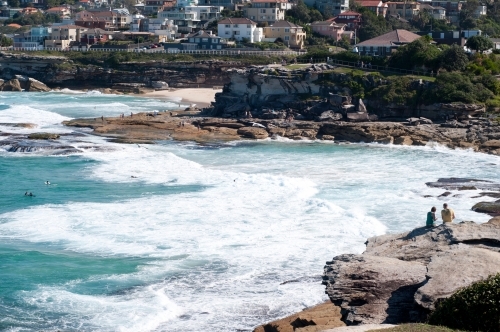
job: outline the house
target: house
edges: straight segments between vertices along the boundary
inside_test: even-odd
[[[29,7],[42,8],[46,8],[47,5],[45,0],[20,0],[21,7]]]
[[[71,11],[68,7],[62,6],[58,6],[60,7],[54,7],[47,10],[46,11],[45,13],[48,14],[54,14],[64,19],[67,19],[71,18]]]
[[[450,22],[451,23],[455,24],[459,22],[460,13],[462,8],[463,2],[463,1],[438,0],[436,1],[432,0],[429,4],[433,7],[441,7],[445,9],[446,13],[446,17]]]
[[[82,35],[87,29],[83,27],[74,25],[62,25],[53,27],[51,32],[45,41],[45,47],[52,48],[67,49],[72,42],[79,42]]]
[[[286,0],[252,0],[249,7],[243,7],[243,13],[245,17],[258,23],[262,22],[266,22],[271,24],[277,21],[285,20],[285,11],[291,8],[291,4]]]
[[[2,17],[13,18],[15,14],[19,13],[23,9],[19,8],[2,8],[1,11],[1,15]]]
[[[346,30],[347,24],[339,24],[333,21],[329,20],[327,21],[319,21],[311,23],[311,27],[313,32],[317,33],[323,36],[326,36],[332,38],[336,41],[341,40],[343,34]]]
[[[198,0],[198,5],[201,6],[207,6],[224,7],[224,9],[235,10],[235,3],[239,2],[236,0]]]
[[[441,20],[445,20],[446,18],[446,9],[442,7],[436,6],[438,7],[434,7],[428,4],[421,3],[420,6],[420,11],[422,12],[426,12],[431,15],[434,19]]]
[[[218,22],[218,34],[221,38],[230,39],[234,39],[240,41],[247,40],[252,43],[257,42],[261,42],[263,38],[263,29],[257,27],[257,23],[247,18],[227,18]]]
[[[158,13],[158,18],[171,20],[174,24],[178,26],[178,33],[192,33],[194,29],[202,28],[203,24],[211,20],[216,20],[220,18],[223,7],[207,6],[188,6],[186,7],[177,7],[167,10]]]
[[[462,46],[464,46],[466,42],[466,38],[464,38],[460,31],[446,31],[440,32],[442,31],[435,32],[437,31],[433,31],[431,32],[418,32],[418,34],[422,36],[426,35],[430,36],[433,40],[435,42],[438,44],[442,44],[451,45],[456,44]]]
[[[385,5],[381,0],[361,0],[356,2],[362,7],[364,7],[372,11],[378,16],[386,16],[388,7],[386,3]]]
[[[101,42],[105,42],[112,39],[113,32],[106,31],[102,29],[88,29],[81,35],[80,39],[80,43],[87,45],[93,45]]]
[[[210,31],[205,31],[201,30],[197,32],[187,36],[189,44],[196,44],[198,49],[207,49],[219,50],[224,48],[227,46],[227,42],[225,39],[215,35]]]
[[[266,40],[271,38],[274,42],[278,38],[282,40],[284,44],[292,48],[302,49],[304,45],[306,37],[306,33],[304,32],[302,27],[293,23],[286,21],[279,21],[268,27],[263,27],[263,32]]]
[[[316,0],[314,5],[323,15],[334,16],[338,15],[344,12],[349,10],[349,0]]]
[[[176,0],[145,0],[144,13],[147,14],[151,14],[156,13],[160,11],[166,10],[168,8],[172,8],[176,6]]]
[[[76,13],[75,18],[75,24],[79,24],[81,22],[93,22],[104,21],[106,22],[104,28],[102,27],[102,23],[98,23],[94,24],[93,28],[99,28],[109,30],[120,29],[124,29],[128,28],[132,20],[132,18],[130,14],[115,12],[117,11],[103,10],[89,10],[87,11],[83,11]],[[88,25],[81,25],[88,27]]]
[[[90,29],[94,29],[113,30],[114,26],[108,21],[104,18],[88,17],[84,17],[79,19],[75,19],[75,25],[81,26]]]
[[[346,28],[345,29],[349,31],[353,31],[359,29],[361,25],[362,19],[362,15],[359,13],[351,11],[347,11],[337,16],[332,19],[329,20],[331,20],[338,24],[345,24]]]
[[[356,44],[353,50],[361,55],[385,56],[389,56],[393,51],[399,47],[410,43],[422,37],[419,35],[403,29],[397,29],[385,34],[363,42]]]
[[[33,27],[27,32],[23,33],[14,35],[13,42],[14,47],[24,48],[39,49],[43,49],[44,43],[45,38],[49,37],[51,32],[51,28],[45,27]]]
[[[493,47],[494,50],[496,50],[500,49],[500,38],[490,38],[490,39],[492,42],[494,46]]]
[[[197,6],[198,4],[198,0],[178,0],[177,3],[177,7]]]
[[[141,15],[134,15],[130,31],[133,32],[150,32],[155,34],[158,38],[159,42],[164,42],[175,39],[175,37],[178,31],[178,27],[172,22],[174,21],[163,18],[146,18]]]
[[[387,15],[395,16],[410,20],[411,19],[419,14],[420,8],[420,3],[416,2],[406,1],[404,2],[386,2],[387,7]]]

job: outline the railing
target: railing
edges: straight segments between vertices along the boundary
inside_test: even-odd
[[[70,49],[44,47],[43,49],[37,48],[2,47],[1,46],[0,50],[23,51],[29,52],[32,51],[40,51],[42,50],[49,51],[70,52],[68,51],[89,52],[87,51],[96,52],[136,52],[171,54],[191,54],[195,55],[199,54],[210,55],[248,55],[271,56],[297,56],[305,54],[305,52],[289,51],[277,51],[233,50],[228,49],[216,50],[190,50],[168,49],[161,48],[145,49],[122,49],[108,48]]]
[[[309,63],[313,64],[326,63],[342,67],[351,68],[365,71],[370,72],[370,71],[377,72],[388,72],[398,74],[421,76],[435,77],[436,75],[433,71],[417,70],[410,70],[385,66],[371,65],[370,63],[356,62],[352,62],[340,60],[329,58],[315,58],[313,57],[309,59],[297,59],[293,62],[306,64]]]

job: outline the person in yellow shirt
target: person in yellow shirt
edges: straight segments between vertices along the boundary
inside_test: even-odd
[[[441,212],[443,223],[450,223],[455,219],[455,215],[453,209],[449,208],[448,207],[447,203],[444,203],[443,205],[443,209]]]

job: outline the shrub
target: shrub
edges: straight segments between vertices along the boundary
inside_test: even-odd
[[[491,276],[483,281],[477,282],[456,292],[454,295],[438,304],[437,308],[430,316],[429,323],[435,325],[443,325],[451,328],[462,329],[472,331],[500,331],[500,273],[495,276]]]

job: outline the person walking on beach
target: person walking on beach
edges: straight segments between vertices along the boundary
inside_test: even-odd
[[[426,227],[433,227],[435,226],[434,222],[437,220],[436,214],[435,216],[436,208],[437,207],[432,207],[430,212],[427,213]]]
[[[443,209],[441,212],[443,223],[453,223],[451,222],[455,219],[455,215],[453,209],[449,208],[447,203],[444,203],[443,205]]]

